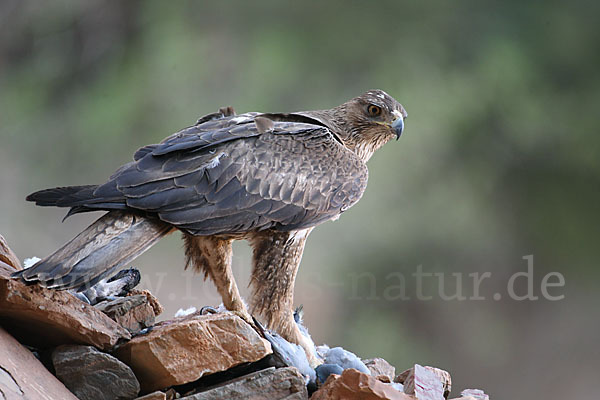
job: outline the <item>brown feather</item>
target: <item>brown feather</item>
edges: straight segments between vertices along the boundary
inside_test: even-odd
[[[64,247],[20,275],[26,280],[57,288],[72,288],[92,283],[117,266],[122,265],[146,249],[162,236],[176,228],[184,232],[188,264],[214,281],[226,307],[252,323],[237,289],[231,270],[231,242],[235,239],[249,239],[254,249],[252,278],[252,310],[263,315],[269,327],[278,331],[283,337],[304,347],[312,364],[316,364],[316,358],[294,321],[292,312],[294,283],[306,239],[313,227],[325,221],[336,218],[360,199],[366,187],[368,176],[366,162],[375,151],[397,134],[392,126],[394,119],[407,116],[404,108],[383,91],[375,89],[332,109],[291,113],[249,113],[237,115],[230,106],[198,119],[197,123],[166,138],[160,143],[142,147],[134,154],[134,161],[122,166],[103,185],[48,189],[32,194],[27,198],[41,205],[71,207],[70,214],[98,209],[124,209],[106,214]],[[381,111],[376,115],[368,114],[373,104]]]

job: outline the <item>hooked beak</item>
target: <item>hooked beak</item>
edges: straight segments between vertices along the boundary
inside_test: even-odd
[[[395,111],[394,110],[393,115],[397,117],[393,122],[391,126],[394,130],[396,134],[397,141],[400,137],[403,131],[404,127],[404,117],[399,111]]]

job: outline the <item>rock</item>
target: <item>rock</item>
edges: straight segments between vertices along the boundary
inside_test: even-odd
[[[0,398],[8,400],[21,399],[28,399],[51,400],[55,399],[72,400],[77,400],[75,396],[55,377],[51,374],[37,358],[6,331],[0,327]]]
[[[345,369],[341,375],[330,375],[324,385],[312,395],[311,400],[350,400],[354,399],[369,400],[387,399],[390,400],[414,400],[414,397],[408,395],[398,391],[391,385],[379,381],[374,377],[358,371],[354,369]]]
[[[382,358],[374,358],[370,359],[363,360],[363,361],[367,368],[371,371],[371,375],[377,377],[381,376],[385,376],[389,378],[389,382],[393,381],[395,377],[395,367],[390,364]]]
[[[64,345],[56,348],[52,353],[52,361],[56,375],[65,386],[81,400],[94,400],[133,399],[138,395],[140,388],[139,384],[132,370],[126,365],[111,355],[99,351],[92,346],[72,345]]]
[[[13,268],[13,266],[6,263],[0,260],[0,275],[6,275],[11,276],[9,275],[16,271],[17,270]]]
[[[132,334],[136,334],[145,328],[153,326],[155,322],[155,316],[153,307],[149,303],[147,297],[143,295],[135,295],[133,296],[121,297],[111,301],[104,301],[95,305],[96,308],[106,314],[113,320],[118,323]]]
[[[271,353],[270,344],[264,339],[248,324],[232,313],[224,312],[216,314],[201,315],[195,314],[157,324],[149,334],[137,336],[117,349],[114,355],[130,366],[133,370],[141,384],[143,392],[149,392],[174,385],[178,385],[194,381],[206,375],[225,370],[237,365],[260,360]]]
[[[489,400],[489,396],[479,389],[466,389],[461,392],[461,397],[469,398],[470,397],[476,400]]]
[[[426,366],[425,368],[434,373],[442,383],[443,389],[443,396],[447,399],[451,391],[452,385],[451,375],[447,371],[434,367]]]
[[[395,381],[403,384],[405,393],[415,396],[419,400],[444,400],[448,396],[451,384],[450,375],[445,371],[431,367],[424,367],[416,363],[413,368],[405,371],[398,376]]]
[[[20,262],[18,258],[10,248],[7,243],[4,237],[0,234],[0,261],[10,266],[14,270],[21,270],[22,268]]]
[[[467,396],[462,395],[460,396],[462,397],[450,399],[451,400],[489,400],[489,396],[486,394],[484,394],[484,397],[481,397],[481,395],[475,395],[477,396],[469,395],[465,395]],[[470,389],[468,390],[472,390],[474,389]]]
[[[151,307],[153,308],[155,316],[158,316],[162,314],[164,310],[163,306],[159,303],[158,299],[147,290],[135,290],[135,289],[130,291],[128,295],[132,296],[137,295],[142,295],[146,296]]]
[[[166,400],[168,395],[164,392],[160,391],[157,391],[137,398],[134,400]]]
[[[240,377],[226,383],[199,393],[184,397],[180,400],[215,400],[226,399],[230,400],[245,399],[268,399],[273,400],[284,399],[288,400],[297,399],[308,399],[308,393],[305,384],[304,378],[295,367],[287,367],[285,368],[269,368]]]
[[[21,342],[42,348],[47,348],[62,344],[86,344],[93,345],[103,350],[112,349],[121,339],[130,339],[131,335],[125,329],[92,306],[81,301],[66,291],[58,291],[44,288],[38,285],[27,286],[19,280],[10,278],[10,274],[15,271],[0,266],[0,324]]]

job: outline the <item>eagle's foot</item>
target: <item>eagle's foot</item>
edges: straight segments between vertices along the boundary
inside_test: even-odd
[[[301,342],[299,344],[304,350],[306,354],[310,367],[314,369],[318,366],[324,363],[324,361],[315,355],[315,346],[312,340],[306,340],[303,336]]]
[[[324,362],[317,355],[315,345],[307,331],[302,324],[301,317],[297,321],[292,313],[287,314],[278,318],[271,317],[268,324],[269,328],[273,330],[290,343],[294,343],[302,347],[306,355],[309,365],[313,369]]]

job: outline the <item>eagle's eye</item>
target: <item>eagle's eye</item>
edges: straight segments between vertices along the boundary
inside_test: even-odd
[[[367,111],[371,117],[377,117],[381,115],[382,110],[380,107],[373,104],[371,104],[367,107]]]

